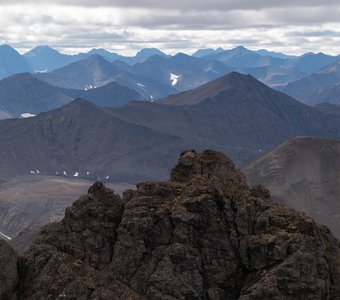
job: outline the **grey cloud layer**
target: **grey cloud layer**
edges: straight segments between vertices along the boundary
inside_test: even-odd
[[[165,9],[188,10],[237,10],[239,9],[246,10],[274,8],[297,7],[313,7],[317,6],[321,7],[332,6],[339,6],[339,0],[287,0],[283,1],[279,0],[205,0],[174,0],[170,1],[148,0],[99,0],[95,1],[91,0],[10,0],[12,1],[4,0],[0,0],[1,5],[36,3],[50,4],[69,5],[89,7],[97,7],[101,6],[110,7],[123,7],[146,8]]]
[[[337,52],[340,35],[340,4],[338,0],[322,1],[318,0],[300,1],[249,0],[181,1],[176,0],[170,1],[107,1],[103,0],[93,1],[82,0],[54,1],[40,1],[41,5],[34,5],[18,0],[0,1],[0,25],[2,29],[0,43],[8,43],[20,48],[29,48],[39,44],[48,44],[57,48],[74,49],[104,47],[112,51],[138,50],[140,47],[151,46],[170,51],[185,50],[189,52],[195,48],[214,47],[233,47],[241,44],[257,48],[265,47],[270,49],[294,53],[294,52],[313,51]]]

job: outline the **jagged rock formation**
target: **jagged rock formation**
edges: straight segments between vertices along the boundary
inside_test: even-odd
[[[7,300],[12,300],[16,299],[16,292],[15,290],[17,286],[19,280],[17,266],[17,262],[18,258],[15,252],[5,241],[0,239],[0,299]]]
[[[339,244],[326,227],[318,225],[310,218],[289,208],[272,202],[268,191],[260,186],[252,188],[248,187],[242,174],[236,170],[232,161],[219,152],[206,151],[201,154],[191,151],[183,152],[168,182],[147,182],[139,184],[136,191],[127,190],[122,199],[100,183],[95,183],[89,190],[88,195],[82,197],[66,210],[65,217],[60,223],[51,224],[44,228],[33,245],[19,260],[20,283],[18,289],[20,299],[243,299],[336,299],[340,294],[340,257]]]

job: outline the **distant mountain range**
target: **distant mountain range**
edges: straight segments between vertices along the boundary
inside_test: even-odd
[[[291,139],[276,147],[250,164],[243,168],[249,182],[253,184],[262,184],[270,190],[272,195],[275,200],[301,211],[305,212],[319,222],[328,226],[339,239],[340,237],[340,204],[339,200],[340,190],[340,141],[322,139],[313,137],[300,137]]]
[[[265,50],[256,51],[252,51],[241,46],[231,50],[216,51],[203,57],[217,60],[232,68],[236,71],[252,75],[261,81],[270,86],[279,88],[286,85],[290,82],[294,81],[309,75],[328,65],[340,59],[339,57],[326,55],[322,53],[307,53],[301,56],[288,56],[283,54],[270,52]]]
[[[231,73],[196,89],[166,98],[157,103],[137,101],[119,108],[101,108],[84,100],[76,100],[59,109],[44,113],[28,119],[4,120],[0,122],[0,135],[2,140],[0,150],[2,161],[0,177],[23,175],[34,173],[67,176],[76,176],[93,179],[108,178],[113,181],[121,181],[134,182],[141,179],[153,179],[164,178],[178,153],[187,148],[203,149],[210,148],[220,150],[232,156],[238,163],[242,163],[291,137],[302,135],[309,135],[325,137],[340,138],[340,120],[337,114],[307,106],[289,97],[266,86],[251,76],[237,73]],[[139,172],[135,169],[137,164]]]
[[[50,72],[54,70],[65,66],[71,63],[88,58],[93,55],[99,55],[106,59],[107,61],[112,62],[118,60],[129,64],[133,64],[139,61],[151,56],[156,55],[167,57],[167,55],[157,49],[153,48],[146,48],[139,51],[136,55],[132,57],[128,57],[124,56],[114,53],[108,51],[104,49],[93,49],[86,53],[80,53],[75,55],[71,55],[63,54],[54,49],[53,49],[48,46],[38,46],[24,54],[23,56],[32,68],[37,72]]]
[[[306,104],[312,105],[323,102],[338,103],[339,99],[339,81],[332,76],[323,76],[328,72],[333,73],[336,66],[340,60],[340,56],[332,56],[321,53],[309,53],[299,56],[291,56],[281,53],[268,51],[264,49],[253,51],[241,46],[228,50],[220,48],[216,49],[200,49],[190,56],[182,53],[170,56],[155,48],[148,48],[140,50],[135,56],[124,56],[101,49],[93,49],[89,52],[72,55],[63,54],[47,46],[39,46],[22,55],[6,44],[0,48],[0,79],[19,73],[27,72],[36,73],[38,78],[54,86],[71,89],[86,89],[103,86],[113,81],[135,90],[146,98],[152,99],[159,99],[172,94],[195,88],[230,72],[235,71],[245,74],[250,74],[267,85],[285,92]]]
[[[146,97],[158,98],[170,94],[178,92],[179,91],[171,86],[170,79],[170,73],[168,70],[168,83],[165,83],[158,79],[148,77],[147,74],[130,72],[130,68],[126,64],[122,63],[117,64],[109,62],[99,55],[92,55],[89,58],[75,62],[49,73],[42,73],[35,75],[40,79],[52,85],[59,87],[71,89],[78,89],[85,90],[100,87],[114,81],[137,91]]]

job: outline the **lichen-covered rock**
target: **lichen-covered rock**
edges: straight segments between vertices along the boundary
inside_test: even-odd
[[[268,192],[262,187],[249,188],[242,174],[236,170],[232,161],[219,152],[207,151],[200,154],[190,150],[181,154],[178,165],[171,171],[171,179],[167,182],[148,182],[139,184],[136,191],[126,191],[122,199],[98,182],[91,187],[88,195],[82,197],[67,209],[63,221],[45,227],[29,250],[20,260],[20,299],[232,299],[338,299],[340,295],[340,252],[339,244],[326,227],[317,225],[312,219],[287,207],[273,203]]]
[[[17,265],[17,256],[15,252],[5,241],[0,239],[0,299],[5,300],[12,300],[16,299],[16,290],[18,283],[19,279]]]

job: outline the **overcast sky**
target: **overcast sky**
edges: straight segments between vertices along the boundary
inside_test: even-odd
[[[123,54],[133,54],[141,48],[155,47],[172,54],[180,51],[190,53],[199,48],[222,47],[226,49],[242,45],[254,50],[263,48],[293,54],[299,54],[310,51],[340,54],[340,0],[203,0],[144,0],[70,0],[48,1],[0,0],[0,42],[9,44],[22,53],[38,45],[47,45],[67,53],[86,51],[92,48],[102,48]]]

